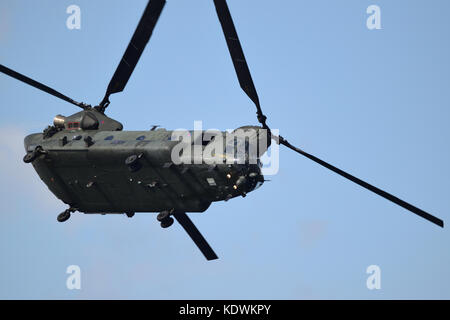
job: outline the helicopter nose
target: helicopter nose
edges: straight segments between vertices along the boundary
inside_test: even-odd
[[[251,172],[248,172],[244,175],[239,176],[235,183],[236,184],[232,187],[236,190],[241,190],[245,192],[246,193],[253,191],[258,188],[263,184],[264,180],[264,179],[263,175],[259,172],[253,171],[249,171]]]

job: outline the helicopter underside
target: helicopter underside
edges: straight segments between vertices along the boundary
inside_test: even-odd
[[[139,173],[132,173],[120,170],[111,166],[101,166],[94,168],[90,166],[69,166],[61,167],[51,166],[44,159],[35,161],[33,165],[39,175],[53,193],[65,203],[81,212],[88,213],[100,213],[159,212],[170,209],[186,212],[203,212],[212,204],[203,195],[194,193],[195,189],[188,190],[190,183],[177,174],[176,170],[164,169],[157,169],[152,166],[142,168]]]

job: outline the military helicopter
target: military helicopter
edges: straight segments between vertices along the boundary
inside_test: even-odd
[[[155,126],[145,131],[124,131],[121,123],[105,115],[110,95],[123,91],[154,29],[165,4],[166,0],[150,0],[147,5],[128,46],[108,86],[104,97],[98,105],[92,106],[75,100],[43,84],[0,64],[1,72],[81,108],[82,111],[66,117],[57,114],[52,124],[41,133],[29,134],[24,141],[26,152],[24,162],[31,163],[40,177],[54,195],[70,207],[57,216],[59,223],[68,220],[73,212],[105,214],[125,214],[130,218],[137,212],[158,212],[157,219],[163,228],[171,226],[176,218],[208,261],[219,258],[185,212],[203,212],[215,201],[226,201],[234,197],[243,196],[254,190],[264,182],[259,157],[268,149],[259,150],[256,163],[233,164],[221,163],[212,165],[204,163],[184,165],[175,164],[171,156],[171,151],[180,142],[171,140],[171,132]],[[324,167],[439,226],[445,226],[442,220],[290,144],[285,138],[272,134],[262,111],[257,93],[230,13],[226,0],[213,0],[238,79],[241,87],[255,105],[260,126],[243,126],[244,130],[250,128],[257,131],[257,140],[266,139],[266,147],[272,140],[308,158]]]

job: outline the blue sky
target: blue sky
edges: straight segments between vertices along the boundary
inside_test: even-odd
[[[244,198],[213,204],[207,212],[190,216],[221,258],[207,263],[179,225],[163,231],[152,214],[138,214],[134,217],[74,214],[69,222],[60,225],[55,216],[66,208],[48,190],[30,166],[22,163],[24,135],[43,130],[57,113],[68,115],[78,111],[75,107],[1,74],[0,79],[0,298],[55,298],[244,299],[333,299],[450,298],[450,234],[447,228],[441,229],[282,147],[279,173],[259,189]],[[450,148],[450,89],[449,1],[386,0],[304,1],[229,0],[228,2],[269,124],[293,143],[335,165],[448,221],[450,206]],[[108,115],[122,122],[126,130],[146,130],[156,123],[168,129],[192,128],[194,120],[202,120],[204,128],[228,129],[256,123],[255,108],[239,87],[212,2],[171,0],[167,4],[153,35],[123,94],[112,95]],[[98,104],[143,11],[147,1],[31,1],[3,0],[0,4],[0,62],[81,101]],[[66,289],[66,267],[73,264],[81,266],[82,290]],[[81,7],[81,30],[66,29],[66,8],[73,3]],[[366,289],[366,268],[373,263],[381,267],[381,290]],[[366,8],[373,4],[380,5],[382,30],[368,30]]]

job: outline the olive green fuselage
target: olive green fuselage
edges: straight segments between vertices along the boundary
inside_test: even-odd
[[[53,193],[65,203],[81,212],[88,213],[114,213],[159,212],[171,209],[184,212],[203,212],[215,201],[227,200],[239,196],[244,196],[263,181],[259,164],[187,164],[175,165],[172,161],[171,152],[178,141],[171,141],[171,131],[160,129],[153,131],[128,131],[72,130],[64,129],[46,138],[41,134],[31,134],[25,138],[25,150],[30,153],[39,145],[43,151],[32,163],[39,176]],[[134,169],[127,165],[126,159],[134,155],[138,156],[137,163]],[[239,178],[245,182],[236,187],[236,183]],[[89,142],[85,142],[88,136]]]

